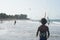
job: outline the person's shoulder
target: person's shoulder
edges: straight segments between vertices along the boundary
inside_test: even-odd
[[[41,25],[37,28],[41,28],[43,26]]]
[[[49,27],[47,25],[44,26]]]
[[[46,28],[50,28],[46,25],[45,26]]]

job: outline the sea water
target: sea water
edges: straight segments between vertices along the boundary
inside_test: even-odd
[[[37,38],[36,36],[36,32],[38,28],[41,24],[40,22],[31,21],[27,20],[17,20],[15,26],[14,24],[14,20],[10,20],[12,21],[3,21],[3,23],[0,23],[0,40],[39,40],[39,35]],[[48,40],[60,40],[60,24],[56,23],[51,23],[48,25],[50,33],[50,38],[49,36]]]

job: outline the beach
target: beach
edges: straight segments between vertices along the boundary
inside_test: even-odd
[[[39,40],[39,35],[37,38],[36,36],[36,32],[38,28],[41,24],[40,22],[36,22],[27,20],[16,20],[16,24],[14,26],[14,20],[10,21],[3,21],[3,23],[0,23],[0,40]],[[58,22],[52,22],[54,23],[49,23],[51,24],[47,25],[49,28],[50,34],[50,38],[49,36],[48,40],[60,40],[60,23]]]

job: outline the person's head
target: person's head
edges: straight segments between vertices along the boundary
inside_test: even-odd
[[[41,22],[44,26],[47,22],[48,21],[44,18],[43,19],[42,17]]]

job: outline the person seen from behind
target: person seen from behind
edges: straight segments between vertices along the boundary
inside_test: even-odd
[[[47,40],[49,37],[50,35],[49,29],[48,26],[45,25],[47,23],[47,20],[44,18],[41,19],[41,23],[42,25],[39,26],[36,34],[36,36],[38,36],[38,34],[39,34],[40,40]],[[39,34],[40,33],[40,34]]]

